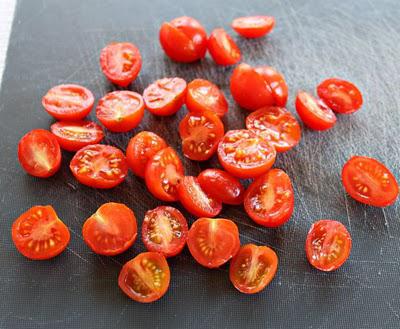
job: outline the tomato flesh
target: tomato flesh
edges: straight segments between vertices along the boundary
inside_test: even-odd
[[[268,66],[255,67],[255,71],[261,75],[270,88],[272,92],[274,99],[274,105],[281,107],[287,106],[286,105],[288,97],[288,87],[285,80],[284,76],[273,68]]]
[[[235,64],[240,61],[241,57],[241,53],[239,48],[234,41],[225,30],[221,28],[217,28],[212,31],[208,40],[208,50],[211,56],[216,63],[216,64],[226,66]]]
[[[244,37],[249,38],[258,38],[263,36],[271,32],[275,25],[275,21],[274,17],[268,16],[248,16],[244,17],[239,17],[233,20],[231,27],[239,34]]]

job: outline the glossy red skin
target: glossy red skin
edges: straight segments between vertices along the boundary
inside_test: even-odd
[[[271,32],[275,25],[275,21],[274,17],[268,16],[247,16],[245,17],[239,17],[233,20],[231,26],[237,33],[246,38],[258,38],[263,36]]]
[[[345,190],[351,197],[360,202],[369,205],[377,207],[385,207],[394,204],[399,194],[399,188],[397,180],[393,174],[385,165],[373,158],[362,156],[353,156],[347,161],[342,170],[342,180]]]
[[[94,103],[94,97],[91,91],[84,87],[79,85],[69,84],[62,84],[64,85],[59,85],[52,88],[42,97],[42,104],[48,114],[49,114],[58,120],[75,121],[85,118],[90,112]],[[65,105],[65,100],[61,102],[60,99],[64,99],[69,97],[69,101],[75,101],[69,106]],[[73,97],[78,97],[78,99],[70,99]]]
[[[302,121],[311,129],[321,131],[329,129],[333,127],[336,123],[336,117],[334,113],[322,100],[318,99],[318,100],[308,93],[301,91],[297,95],[295,103],[296,110]]]
[[[207,34],[204,28],[198,21],[190,17],[184,16],[173,19],[171,22],[164,22],[160,29],[159,36],[160,44],[167,55],[174,61],[188,63],[196,61],[204,58],[207,48]]]
[[[305,245],[306,255],[309,262],[312,266],[319,270],[327,272],[333,271],[341,267],[346,261],[350,255],[352,244],[352,240],[349,232],[343,224],[334,220],[319,220],[312,225],[308,233]],[[335,250],[339,249],[342,252],[335,258],[333,262],[329,262],[329,259],[324,258],[320,259],[321,254],[331,254],[331,246],[333,242],[334,244],[337,238],[343,243],[336,245],[339,247],[334,247]],[[319,246],[318,242],[323,244]],[[323,243],[327,240],[326,244]]]
[[[97,144],[104,138],[104,134],[102,128],[94,122],[90,121],[60,121],[51,125],[50,129],[52,133],[56,138],[61,148],[67,151],[74,152],[88,145]]]
[[[288,87],[285,80],[284,76],[273,68],[268,66],[255,67],[255,71],[261,75],[269,86],[271,88],[274,99],[274,105],[281,107],[285,107],[287,102],[288,96]]]
[[[145,170],[148,162],[157,152],[167,147],[168,146],[164,139],[152,132],[146,131],[142,131],[130,139],[129,143],[126,150],[126,157],[130,168],[134,174],[140,177],[144,178],[145,174]]]
[[[161,206],[146,212],[142,225],[142,240],[147,250],[160,253],[167,257],[172,257],[178,255],[182,250],[186,244],[188,232],[188,225],[186,219],[178,209],[166,206]],[[163,217],[167,217],[169,221],[169,228],[174,231],[171,241],[165,241],[165,236],[163,236],[164,226],[161,227],[159,232],[152,227],[152,220],[156,221]],[[154,241],[159,237],[160,242]]]
[[[244,194],[245,190],[239,180],[227,172],[219,169],[206,169],[199,174],[197,178],[199,183],[201,187],[209,196],[218,201],[227,204],[234,205],[238,205],[243,202]]]
[[[363,101],[362,95],[359,89],[355,85],[348,81],[336,78],[331,78],[325,80],[317,86],[317,93],[320,98],[325,102],[327,106],[337,113],[346,114],[350,114],[355,112],[361,108]]]
[[[178,196],[179,200],[188,212],[198,217],[215,217],[221,212],[222,208],[222,204],[208,196],[202,189],[196,177],[190,176],[185,176],[181,181],[178,187]]]
[[[128,172],[128,165],[125,156],[122,151],[115,147],[109,145],[95,144],[84,147],[79,150],[72,159],[70,165],[70,169],[75,178],[81,183],[94,188],[107,189],[115,187],[124,181]]]
[[[139,74],[142,64],[142,58],[139,49],[134,44],[126,42],[116,42],[108,45],[101,50],[100,59],[100,63],[102,71],[109,81],[122,87],[126,87],[134,81]],[[127,70],[123,72],[124,66],[127,66]],[[122,64],[121,61],[125,61]]]
[[[225,30],[221,28],[217,28],[212,31],[209,37],[208,42],[208,50],[211,56],[216,64],[224,66],[233,65],[239,62],[241,58],[241,53],[239,48],[234,41]]]
[[[59,144],[55,136],[48,131],[43,129],[34,129],[23,136],[19,142],[18,147],[18,158],[21,166],[27,173],[33,176],[43,178],[47,178],[55,174],[59,170],[61,163],[61,152]],[[38,149],[43,146],[47,146],[45,151],[47,159],[47,164],[41,164],[40,161],[43,155],[40,157],[35,159],[35,154],[44,149]]]
[[[294,210],[294,194],[290,178],[283,170],[277,169],[271,169],[271,170],[251,183],[246,191],[244,199],[244,206],[245,210],[251,219],[260,225],[271,228],[279,227],[289,220]],[[281,201],[277,206],[277,199],[279,196]],[[266,210],[265,201],[269,207]],[[261,191],[262,187],[265,190]],[[262,208],[263,213],[260,212]]]
[[[143,93],[143,97],[146,107],[149,111],[155,115],[163,116],[167,116],[175,114],[182,106],[185,102],[187,87],[186,81],[177,77],[172,78],[165,78],[157,80],[150,85],[145,89]]]

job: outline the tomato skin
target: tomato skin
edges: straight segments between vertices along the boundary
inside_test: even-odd
[[[104,74],[110,82],[122,87],[126,87],[134,81],[139,74],[142,64],[142,58],[139,49],[134,44],[126,42],[116,42],[108,45],[101,50],[100,59],[100,65]]]
[[[362,95],[359,89],[355,85],[348,81],[336,78],[331,78],[323,81],[317,87],[317,93],[320,98],[325,102],[327,106],[337,113],[346,114],[350,114],[355,112],[361,108],[363,101]]]
[[[59,170],[61,163],[61,152],[59,144],[55,136],[48,131],[43,129],[34,129],[23,136],[19,142],[18,147],[18,158],[21,166],[30,175],[41,178],[47,178],[55,174]]]
[[[199,174],[197,178],[199,183],[201,187],[209,196],[218,201],[227,204],[234,205],[238,205],[243,202],[244,194],[245,190],[239,180],[227,172],[219,169],[206,169]]]
[[[239,62],[241,58],[241,53],[239,48],[234,41],[225,30],[221,28],[217,28],[212,31],[209,37],[208,42],[208,50],[211,56],[216,64],[224,66],[233,65]]]
[[[246,294],[254,294],[259,292],[264,289],[272,280],[275,276],[278,268],[278,256],[272,249],[266,246],[257,246],[253,244],[247,244],[242,246],[236,255],[231,261],[230,265],[229,274],[230,279],[235,288],[239,291]],[[248,272],[253,273],[252,269],[257,269],[258,271],[263,270],[261,274],[264,275],[260,278],[248,277]]]
[[[275,25],[275,21],[274,17],[270,16],[247,16],[245,17],[239,17],[233,20],[231,26],[237,33],[246,38],[258,38],[263,36],[271,32]]]
[[[152,132],[147,131],[140,132],[130,139],[126,151],[126,155],[129,166],[133,173],[138,176],[144,178],[145,174],[145,170],[148,162],[157,152],[167,147],[168,146],[164,139]]]
[[[228,219],[218,218],[200,218],[194,222],[190,228],[187,242],[189,250],[195,260],[204,267],[211,268],[217,268],[229,261],[232,257],[236,255],[240,247],[239,232],[237,225],[232,221]],[[206,253],[203,251],[209,251]]]
[[[329,272],[337,269],[343,265],[350,255],[352,244],[352,240],[349,232],[343,224],[334,220],[319,220],[312,225],[308,233],[305,245],[306,255],[310,264],[317,269],[322,271]],[[338,244],[338,240],[342,242]],[[330,258],[334,258],[333,262]]]
[[[18,217],[14,222],[12,226],[12,239],[18,251],[27,258],[34,260],[46,260],[55,257],[66,249],[70,239],[70,234],[67,227],[58,217],[53,207],[51,206],[34,206]]]
[[[346,191],[351,197],[360,202],[369,205],[377,207],[385,207],[394,204],[399,194],[399,187],[395,177],[393,174],[385,165],[373,158],[362,156],[353,156],[347,161],[342,170],[342,182]]]
[[[288,87],[285,80],[284,76],[273,68],[268,66],[255,67],[255,71],[261,75],[269,86],[272,92],[274,99],[274,105],[281,107],[287,106],[286,105],[288,97]]]
[[[272,169],[251,183],[246,192],[244,198],[244,207],[246,212],[253,221],[260,225],[271,228],[279,227],[289,220],[294,210],[294,193],[290,178],[282,169]]]

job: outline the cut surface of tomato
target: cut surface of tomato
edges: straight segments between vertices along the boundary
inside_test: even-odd
[[[246,16],[244,17],[239,17],[233,20],[231,26],[237,33],[246,38],[258,38],[263,36],[271,32],[275,25],[275,21],[274,17],[268,16]]]
[[[268,66],[255,67],[255,71],[261,75],[264,79],[270,88],[272,92],[274,99],[274,105],[281,107],[287,106],[286,105],[288,97],[288,87],[285,80],[284,76],[273,68]]]
[[[208,42],[208,50],[211,56],[216,64],[226,66],[235,64],[240,61],[241,57],[241,53],[239,48],[234,41],[225,30],[221,28],[217,28],[212,31],[209,37]]]

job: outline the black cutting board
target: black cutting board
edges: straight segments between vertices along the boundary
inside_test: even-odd
[[[0,328],[301,328],[400,328],[400,203],[384,209],[368,207],[354,201],[344,193],[340,180],[341,167],[350,156],[355,154],[372,156],[384,162],[399,178],[400,140],[400,67],[399,63],[400,7],[398,0],[368,1],[301,0],[241,1],[164,1],[22,0],[18,3],[10,41],[0,101]],[[130,89],[140,92],[153,80],[166,76],[209,79],[223,88],[230,102],[230,112],[224,119],[227,129],[243,127],[246,113],[233,103],[229,93],[228,83],[232,68],[217,67],[209,58],[191,65],[173,63],[165,57],[158,43],[158,30],[161,22],[183,15],[194,16],[204,24],[208,32],[220,26],[230,30],[229,24],[236,16],[259,13],[274,15],[277,20],[277,27],[270,36],[257,40],[245,40],[235,36],[246,62],[256,65],[272,65],[285,74],[291,92],[288,107],[292,112],[295,92],[299,89],[311,91],[326,77],[336,76],[353,81],[363,91],[365,104],[357,114],[339,117],[337,125],[330,131],[320,133],[304,129],[301,144],[289,153],[279,155],[276,166],[285,170],[293,180],[296,199],[295,211],[290,222],[278,229],[272,230],[255,225],[246,215],[241,207],[225,207],[220,217],[232,218],[239,226],[242,243],[266,244],[275,249],[281,259],[277,276],[267,289],[260,294],[249,296],[238,293],[229,282],[227,266],[212,271],[197,265],[187,250],[169,261],[172,273],[170,289],[161,301],[145,306],[128,299],[117,287],[117,277],[122,264],[145,249],[139,240],[132,249],[116,258],[100,257],[91,252],[82,240],[81,225],[102,203],[109,201],[123,202],[134,210],[140,225],[145,211],[161,204],[147,192],[142,181],[132,175],[121,185],[109,191],[98,191],[81,185],[74,180],[68,168],[72,154],[64,153],[62,169],[51,179],[35,179],[25,174],[19,166],[16,153],[19,137],[33,128],[48,128],[53,121],[41,107],[41,97],[51,86],[63,83],[80,83],[92,90],[97,98],[114,89],[101,74],[98,61],[100,49],[108,43],[117,40],[134,42],[142,53],[143,65],[140,75]],[[10,237],[10,225],[17,216],[35,204],[52,204],[60,216],[70,228],[72,236],[68,249],[53,260],[41,262],[28,261],[15,250]],[[350,230],[353,240],[352,254],[345,266],[334,273],[321,273],[311,268],[306,261],[303,246],[309,226],[319,218],[332,218],[343,222]],[[158,119],[147,113],[139,128],[127,134],[107,134],[104,142],[125,149],[130,137],[144,129],[157,132],[181,152],[177,124],[186,111],[184,107],[175,117]],[[200,164],[184,160],[187,174],[197,174],[202,168],[218,165],[214,158],[210,163]],[[195,219],[185,212],[191,224]]]

